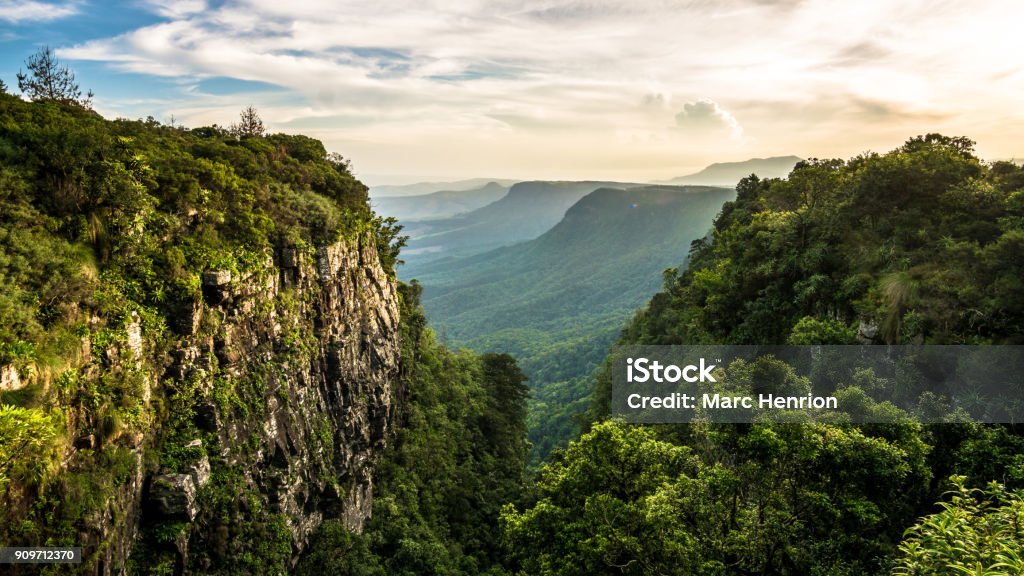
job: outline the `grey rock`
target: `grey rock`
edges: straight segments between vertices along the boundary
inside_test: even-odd
[[[879,327],[877,323],[871,321],[867,321],[862,319],[859,323],[857,338],[858,342],[865,344],[869,344],[875,342],[879,333]]]
[[[205,286],[218,286],[216,287],[224,286],[230,283],[232,277],[230,270],[212,270],[203,273],[202,280],[202,284]]]
[[[202,319],[203,307],[202,301],[196,300],[189,300],[176,304],[173,315],[171,319],[171,325],[177,333],[186,336],[194,335],[198,330]]]
[[[199,460],[190,467],[190,474],[196,487],[200,488],[204,486],[209,482],[211,474],[211,468],[208,456],[205,453]]]
[[[217,306],[228,302],[231,297],[230,284],[232,276],[229,270],[221,270],[219,271],[208,271],[203,274],[202,279],[202,291],[203,297],[207,304],[213,306]]]
[[[187,474],[165,474],[154,477],[151,484],[149,498],[157,513],[165,519],[191,521],[195,519],[197,513],[195,484],[191,475]]]
[[[286,247],[281,250],[281,268],[296,268],[300,266],[301,260],[301,253],[296,248]]]

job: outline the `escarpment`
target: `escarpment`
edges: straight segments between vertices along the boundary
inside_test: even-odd
[[[269,530],[282,555],[299,553],[323,518],[343,518],[347,528],[358,533],[371,511],[373,465],[385,445],[393,411],[392,389],[398,368],[398,306],[395,287],[383,271],[372,242],[344,241],[315,250],[281,249],[259,269],[237,276],[224,270],[203,275],[203,301],[192,305],[191,315],[201,319],[178,324],[186,333],[172,353],[174,358],[163,381],[173,388],[171,403],[194,415],[190,420],[178,417],[176,427],[167,431],[158,473],[151,479],[143,506],[143,526],[156,534],[172,525],[178,566],[204,569],[244,551],[231,547],[258,541],[246,530]]]
[[[347,160],[306,135],[240,134],[214,125],[189,129],[152,120],[109,120],[79,107],[0,95],[0,546],[81,548],[81,563],[44,567],[44,573],[107,574],[279,574],[288,572],[307,551],[312,533],[325,521],[352,534],[362,531],[372,507],[374,471],[391,434],[399,369],[399,298],[393,270],[401,240],[398,225],[371,212],[366,186],[353,176]],[[39,565],[10,565],[14,574],[37,574]]]
[[[129,314],[123,327],[103,329],[83,336],[81,367],[65,378],[69,396],[77,399],[66,412],[69,435],[88,430],[67,445],[56,475],[63,500],[47,502],[44,495],[23,492],[18,500],[28,521],[48,517],[56,523],[33,528],[53,543],[81,546],[85,562],[74,570],[89,574],[121,574],[137,568],[183,573],[266,571],[268,566],[289,567],[304,550],[312,533],[325,519],[339,518],[350,531],[360,532],[371,511],[374,466],[386,444],[394,412],[393,393],[399,366],[399,307],[395,284],[382,269],[373,240],[364,236],[317,248],[278,247],[248,270],[211,270],[202,275],[201,299],[180,303],[166,330],[154,334],[144,328],[138,314]],[[80,393],[105,386],[133,387],[125,396],[132,410],[115,410],[81,405]],[[125,422],[124,413],[136,413],[139,423]]]

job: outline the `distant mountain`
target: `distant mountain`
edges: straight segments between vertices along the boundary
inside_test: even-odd
[[[566,439],[573,426],[570,415],[580,410],[590,389],[587,377],[602,360],[623,323],[659,289],[663,269],[685,264],[691,241],[705,236],[724,202],[733,198],[736,192],[728,188],[649,186],[627,190],[603,188],[593,191],[571,206],[557,225],[535,239],[466,258],[435,261],[417,276],[424,287],[423,302],[432,326],[456,345],[515,354],[531,380],[534,402],[531,439],[545,452],[553,439]]]
[[[538,237],[561,220],[567,209],[584,196],[601,187],[631,188],[644,185],[640,184],[588,181],[580,182],[560,182],[535,181],[515,183],[504,197],[492,203],[465,214],[446,219],[408,225],[406,231],[412,238],[402,254],[408,265],[399,273],[405,276],[418,273],[420,264],[443,257],[460,257],[474,254]]]
[[[369,190],[371,198],[397,197],[406,196],[419,196],[441,191],[465,191],[484,186],[492,182],[508,187],[518,181],[514,180],[493,178],[474,178],[470,179],[448,182],[425,182],[403,185],[387,185],[371,186]]]
[[[391,196],[371,199],[371,203],[377,213],[386,216],[393,216],[403,221],[411,221],[449,217],[471,211],[484,206],[499,199],[508,193],[510,187],[494,182],[490,182],[483,186],[466,190],[445,190],[422,195],[410,196]]]
[[[781,157],[757,158],[739,162],[726,162],[712,164],[697,173],[679,177],[666,181],[669,184],[685,184],[735,187],[740,180],[752,174],[756,174],[761,178],[782,178],[788,176],[794,165],[803,159],[796,156],[779,156]]]

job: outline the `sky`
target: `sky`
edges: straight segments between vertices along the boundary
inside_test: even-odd
[[[569,0],[473,1],[207,0],[107,2],[84,0],[0,0],[0,77],[17,93],[15,75],[29,55],[46,44],[75,72],[81,88],[95,91],[94,108],[106,117],[153,118],[190,127],[233,123],[244,106],[255,105],[270,131],[309,134],[352,161],[354,172],[370,185],[478,177],[652,181],[693,173],[709,163],[779,155],[846,158],[868,151],[886,151],[919,134],[934,132],[975,139],[982,158],[1024,158],[1024,65],[1023,2],[1016,0],[841,1],[827,0]]]

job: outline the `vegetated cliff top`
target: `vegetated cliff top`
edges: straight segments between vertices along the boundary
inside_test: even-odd
[[[81,330],[89,317],[116,318],[137,310],[153,322],[172,313],[175,303],[199,297],[201,273],[210,269],[244,269],[262,265],[271,246],[314,247],[373,230],[386,245],[397,229],[373,215],[367,204],[367,188],[353,176],[344,158],[327,152],[321,142],[302,135],[237,136],[218,126],[189,129],[148,120],[108,120],[85,108],[48,102],[28,102],[0,93],[0,278],[0,365],[61,357],[58,332]],[[381,258],[389,269],[395,254],[383,249]]]
[[[357,529],[368,515],[373,459],[383,448],[390,425],[391,391],[398,361],[397,298],[390,278],[396,254],[394,222],[376,217],[367,204],[367,188],[352,176],[346,160],[328,153],[319,141],[300,135],[265,135],[254,121],[249,131],[168,126],[152,121],[107,120],[75,103],[29,102],[0,93],[0,541],[82,546],[82,573],[122,570],[133,547],[156,571],[185,562],[185,543],[172,558],[154,543],[169,534],[190,545],[193,561],[206,574],[227,565],[244,573],[271,563],[281,573],[328,509]],[[301,480],[301,494],[272,480],[281,464]],[[341,382],[362,400],[342,405],[327,401]],[[327,341],[348,330],[357,335],[329,348],[346,362],[326,362]],[[209,544],[227,540],[237,545],[230,550]],[[361,437],[350,444],[338,431]]]
[[[736,201],[725,204],[708,241],[694,244],[688,269],[667,279],[664,293],[657,295],[626,331],[629,341],[652,343],[855,343],[859,339],[888,343],[980,344],[1020,342],[1024,320],[1024,289],[1020,255],[1024,233],[1024,167],[1006,162],[983,163],[976,155],[970,139],[930,134],[909,139],[903,146],[884,154],[863,154],[849,160],[809,160],[798,163],[786,180],[747,178],[738,184]]]

